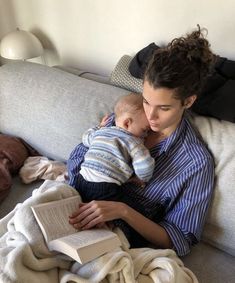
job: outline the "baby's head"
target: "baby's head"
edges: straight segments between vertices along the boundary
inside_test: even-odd
[[[120,97],[114,108],[116,126],[117,126],[126,130],[138,137],[140,137],[144,136],[149,129],[150,129],[148,120],[147,119],[144,111],[143,104],[143,99],[141,95],[133,93]]]

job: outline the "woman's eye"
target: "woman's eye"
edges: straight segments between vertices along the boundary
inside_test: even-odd
[[[171,109],[169,108],[161,107],[163,108],[159,108],[163,111],[169,111]]]

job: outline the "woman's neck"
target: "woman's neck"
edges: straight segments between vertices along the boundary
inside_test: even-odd
[[[150,132],[146,138],[145,141],[145,146],[150,149],[151,148],[155,146],[155,145],[159,143],[167,137],[164,133],[159,132],[155,132],[151,131]]]
[[[145,141],[145,146],[150,149],[151,148],[155,146],[155,145],[159,143],[163,140],[170,136],[177,128],[179,126],[180,122],[178,124],[173,127],[168,128],[163,131],[158,132],[150,131],[150,132],[146,138]]]

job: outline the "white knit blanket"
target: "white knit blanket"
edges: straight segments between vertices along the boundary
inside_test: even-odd
[[[7,283],[17,282],[18,283],[59,283],[76,282],[83,283],[87,282],[118,283],[131,283],[137,282],[148,283],[152,282],[161,283],[199,283],[193,273],[183,265],[182,261],[178,258],[173,250],[166,249],[166,250],[146,248],[140,249],[128,249],[126,239],[121,237],[124,246],[102,256],[84,265],[71,261],[66,257],[56,255],[48,250],[41,232],[38,226],[31,210],[31,205],[69,197],[77,195],[76,191],[68,185],[54,181],[46,180],[40,188],[34,190],[31,197],[22,203],[17,205],[14,210],[5,217],[0,220],[0,282]],[[122,235],[119,230],[118,236]]]

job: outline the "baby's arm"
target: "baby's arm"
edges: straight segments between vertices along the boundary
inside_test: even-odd
[[[85,132],[84,133],[82,137],[82,143],[85,145],[83,146],[90,147],[91,144],[95,133],[99,128],[98,127],[94,127],[89,129]]]
[[[132,151],[132,163],[134,171],[136,175],[140,180],[144,182],[148,182],[152,176],[153,174],[155,163],[155,162],[154,158],[152,158],[149,151],[143,144],[139,144],[139,145],[135,147]]]
[[[105,115],[102,119],[99,126],[93,127],[89,129],[83,134],[82,138],[82,142],[86,147],[90,147],[91,144],[96,131],[99,130],[100,127],[105,127],[107,123],[109,116],[110,115]]]

